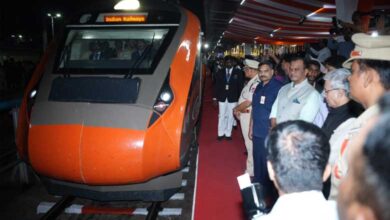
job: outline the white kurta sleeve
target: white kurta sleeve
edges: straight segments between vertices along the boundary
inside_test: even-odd
[[[317,91],[313,91],[308,98],[307,101],[303,107],[301,111],[298,119],[306,121],[312,123],[314,120],[318,112],[319,112],[321,100],[320,101],[321,96],[320,95]]]
[[[279,93],[278,95],[272,106],[271,112],[270,115],[269,119],[270,118],[276,118],[278,112],[277,111],[278,107]]]

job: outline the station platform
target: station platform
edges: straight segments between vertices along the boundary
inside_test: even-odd
[[[245,147],[240,128],[233,129],[232,140],[228,141],[227,140],[217,141],[217,135],[218,113],[218,106],[213,106],[212,97],[212,87],[211,78],[207,78],[205,86],[205,91],[203,105],[202,117],[199,141],[199,147],[198,170],[195,200],[195,208],[194,212],[195,220],[214,219],[234,220],[245,219],[245,217],[242,206],[242,199],[236,177],[242,175],[245,171],[246,158],[245,151]]]

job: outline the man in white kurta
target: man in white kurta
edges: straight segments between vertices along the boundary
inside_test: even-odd
[[[311,86],[306,78],[308,71],[305,65],[304,59],[300,57],[294,57],[291,62],[289,76],[292,82],[282,87],[279,92],[277,98],[273,104],[270,116],[271,120],[273,126],[282,122],[290,120],[303,120],[312,123],[319,111],[322,97],[315,89],[313,86]]]
[[[267,143],[268,155],[268,169],[270,178],[274,183],[280,195],[272,209],[268,215],[263,215],[255,216],[254,219],[259,220],[280,220],[284,219],[295,220],[333,220],[338,219],[336,205],[334,201],[327,201],[321,191],[323,186],[322,182],[330,176],[330,168],[327,163],[329,157],[330,147],[328,140],[319,127],[313,124],[302,121],[289,121],[277,125],[269,134]]]
[[[246,170],[245,172],[252,176],[254,175],[253,170],[253,145],[252,140],[250,140],[248,135],[249,131],[249,126],[251,111],[252,96],[259,82],[258,74],[259,70],[258,71],[259,62],[254,60],[246,59],[244,62],[245,68],[244,66],[245,77],[250,79],[243,89],[240,96],[238,102],[238,104],[233,110],[235,117],[240,120],[240,122],[242,133],[244,139],[247,152]]]

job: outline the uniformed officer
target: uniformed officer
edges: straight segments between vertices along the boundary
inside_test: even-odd
[[[332,168],[331,185],[331,190],[330,199],[336,199],[337,197],[339,186],[348,171],[348,167],[353,162],[349,159],[357,149],[359,137],[361,137],[361,129],[373,118],[378,114],[379,108],[377,102],[390,88],[390,36],[379,36],[375,37],[361,33],[352,35],[352,40],[356,45],[354,49],[351,53],[351,57],[342,65],[346,68],[351,68],[351,74],[348,78],[350,85],[350,94],[352,98],[363,106],[365,110],[357,119],[344,128],[346,132],[340,133],[341,136],[332,135],[331,139],[341,139],[341,146],[336,147],[341,150],[339,150],[335,166]]]
[[[259,82],[258,74],[259,70],[258,71],[259,62],[255,60],[245,59],[244,62],[244,72],[246,78],[250,79],[241,92],[238,102],[238,104],[233,110],[235,117],[240,120],[241,129],[247,151],[246,172],[251,176],[253,176],[253,162],[252,145],[252,141],[249,137],[249,124],[250,120],[251,108],[252,97],[255,90]]]
[[[233,67],[233,56],[225,56],[225,67],[216,73],[216,83],[214,89],[214,102],[218,102],[219,111],[218,120],[218,141],[225,137],[228,141],[232,139],[231,135],[234,121],[233,108],[236,107],[238,99],[244,83],[242,71],[238,69]]]
[[[253,149],[254,171],[254,182],[259,182],[267,189],[272,186],[272,182],[269,179],[267,169],[267,165],[265,145],[265,139],[271,127],[271,123],[269,117],[272,107],[280,89],[283,85],[282,83],[274,78],[273,64],[269,61],[265,61],[259,64],[259,78],[261,82],[258,85],[253,95],[252,102],[252,111],[249,132],[249,136],[253,141]]]

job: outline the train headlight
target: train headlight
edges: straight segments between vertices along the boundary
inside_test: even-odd
[[[170,92],[164,91],[166,92],[161,93],[160,98],[161,100],[165,102],[169,102],[171,100],[172,96]]]
[[[164,112],[169,105],[169,104],[166,103],[162,101],[159,102],[154,105],[154,109],[158,112],[160,113]]]
[[[169,84],[169,73],[163,84],[161,89],[153,106],[153,112],[151,118],[149,122],[149,126],[151,126],[168,108],[171,104],[174,99],[174,94]]]

